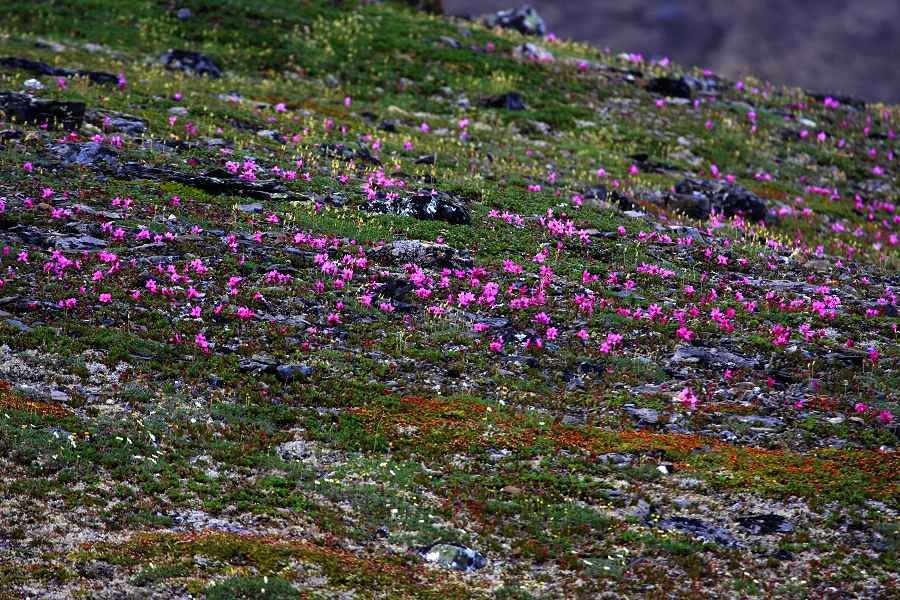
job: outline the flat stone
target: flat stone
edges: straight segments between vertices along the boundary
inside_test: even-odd
[[[739,542],[725,529],[696,518],[684,517],[672,517],[658,522],[654,525],[660,529],[673,530],[688,534],[707,543],[711,543],[730,548],[740,548]]]
[[[627,414],[639,424],[654,425],[658,424],[659,420],[659,412],[656,410],[648,408],[636,408],[632,406],[625,406],[624,409]]]
[[[23,322],[17,319],[10,318],[5,320],[4,322],[11,327],[23,333],[28,333],[32,331],[32,328]]]
[[[772,429],[781,427],[785,424],[782,419],[776,417],[772,417],[757,415],[732,415],[730,420],[758,427]]]
[[[298,378],[308,378],[313,372],[313,368],[308,366],[297,364],[283,364],[276,367],[275,371],[278,378],[281,380],[286,382],[293,381]]]
[[[754,369],[758,367],[758,361],[738,355],[720,348],[708,348],[688,346],[682,346],[677,349],[669,362],[676,364],[699,364],[705,367],[733,367],[745,369]]]

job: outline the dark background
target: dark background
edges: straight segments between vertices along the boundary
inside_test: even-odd
[[[900,102],[900,0],[535,0],[529,2],[545,20],[548,30],[559,36],[585,41],[618,52],[642,52],[647,59],[665,56],[682,65],[712,68],[716,73],[733,79],[749,73],[773,82],[800,86],[815,91],[849,94],[866,100]],[[443,0],[445,12],[450,15],[470,14],[476,15],[519,6],[522,2],[507,0]]]

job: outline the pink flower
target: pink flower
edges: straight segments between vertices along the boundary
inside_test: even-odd
[[[195,345],[199,347],[204,353],[209,353],[209,343],[202,332],[196,334],[194,341]]]
[[[854,406],[854,409],[856,413],[862,413],[866,412],[867,408],[868,408],[867,405],[861,402],[857,402]]]
[[[696,409],[698,402],[697,398],[693,391],[690,388],[686,387],[676,396],[676,400],[692,410]]]
[[[107,303],[111,302],[111,294],[107,293],[101,293],[99,296],[99,301],[102,303]]]
[[[879,412],[878,418],[881,423],[886,424],[891,423],[893,419],[893,415],[891,411],[887,410],[883,410]]]

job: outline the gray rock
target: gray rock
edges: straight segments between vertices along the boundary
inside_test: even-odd
[[[306,440],[297,440],[289,442],[283,443],[276,448],[276,453],[284,460],[299,460],[313,455],[313,449],[310,443]]]
[[[469,268],[475,263],[468,251],[460,251],[445,244],[416,240],[396,240],[370,251],[370,255],[375,258],[380,258],[399,265],[407,263],[414,263],[426,268]]]
[[[101,163],[114,167],[117,163],[118,153],[110,147],[99,142],[87,142],[85,143],[66,143],[58,144],[52,148],[53,152],[62,159],[65,164],[75,164],[88,167],[92,167],[97,166]]]
[[[50,393],[50,397],[52,401],[60,403],[64,403],[69,402],[70,398],[68,394],[60,390],[52,390]]]
[[[144,119],[124,113],[112,111],[93,109],[89,109],[86,113],[86,118],[91,122],[104,128],[104,130],[118,132],[135,135],[140,134],[145,132],[147,128],[147,123]]]
[[[45,87],[43,83],[36,79],[29,79],[23,82],[23,89],[30,91],[39,91],[44,89]]]
[[[546,31],[546,26],[544,21],[534,8],[526,5],[519,8],[500,11],[499,12],[482,17],[482,22],[487,28],[498,27],[515,30],[524,35],[539,36],[545,35]]]
[[[604,464],[614,466],[618,468],[623,468],[632,464],[633,460],[632,456],[624,453],[608,453],[597,456],[598,461]]]
[[[313,368],[308,366],[297,364],[283,364],[277,366],[275,370],[277,377],[281,380],[287,382],[293,381],[298,378],[308,378],[313,372]]]
[[[659,412],[656,410],[648,408],[637,408],[633,406],[625,406],[624,409],[638,424],[655,425],[659,423]]]
[[[541,62],[554,60],[554,55],[543,47],[529,42],[517,47],[512,51],[515,57],[525,60],[533,60]]]
[[[439,220],[454,224],[471,224],[471,218],[468,211],[460,200],[444,192],[422,189],[409,196],[402,196],[398,198],[389,198],[386,193],[379,191],[375,198],[361,207],[365,210],[382,213],[389,213],[404,216],[408,216],[422,220]]]
[[[160,61],[168,70],[180,70],[192,75],[204,75],[214,79],[221,77],[223,73],[220,67],[210,58],[202,54],[197,52],[175,49],[170,49],[161,56]]]
[[[459,544],[439,541],[424,549],[421,553],[425,560],[448,569],[469,572],[482,568],[487,564],[486,558],[475,550]]]
[[[17,319],[11,318],[4,321],[4,322],[11,327],[23,333],[28,333],[32,331],[32,328],[23,322]]]
[[[84,251],[82,250],[94,251],[107,248],[107,241],[85,234],[77,236],[65,236],[59,237],[53,240],[53,245],[58,249],[66,251]]]
[[[731,420],[756,427],[771,429],[782,427],[784,424],[782,419],[776,417],[772,417],[757,415],[734,415],[730,417]]]
[[[262,212],[264,208],[262,204],[263,203],[255,202],[254,203],[242,204],[238,205],[237,207],[239,211],[247,213],[254,214]]]
[[[732,367],[746,369],[753,369],[758,368],[759,364],[757,360],[744,357],[720,348],[708,348],[688,346],[680,346],[669,361],[673,364],[680,365],[700,364],[705,367]]]

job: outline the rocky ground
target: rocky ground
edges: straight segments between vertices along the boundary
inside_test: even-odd
[[[663,65],[532,35],[528,19],[498,17],[491,28],[386,4],[193,1],[182,6],[146,0],[38,4],[15,0],[0,5],[0,582],[2,598],[336,598],[403,597],[583,598],[684,597],[885,598],[897,594],[898,402],[898,109]]]

